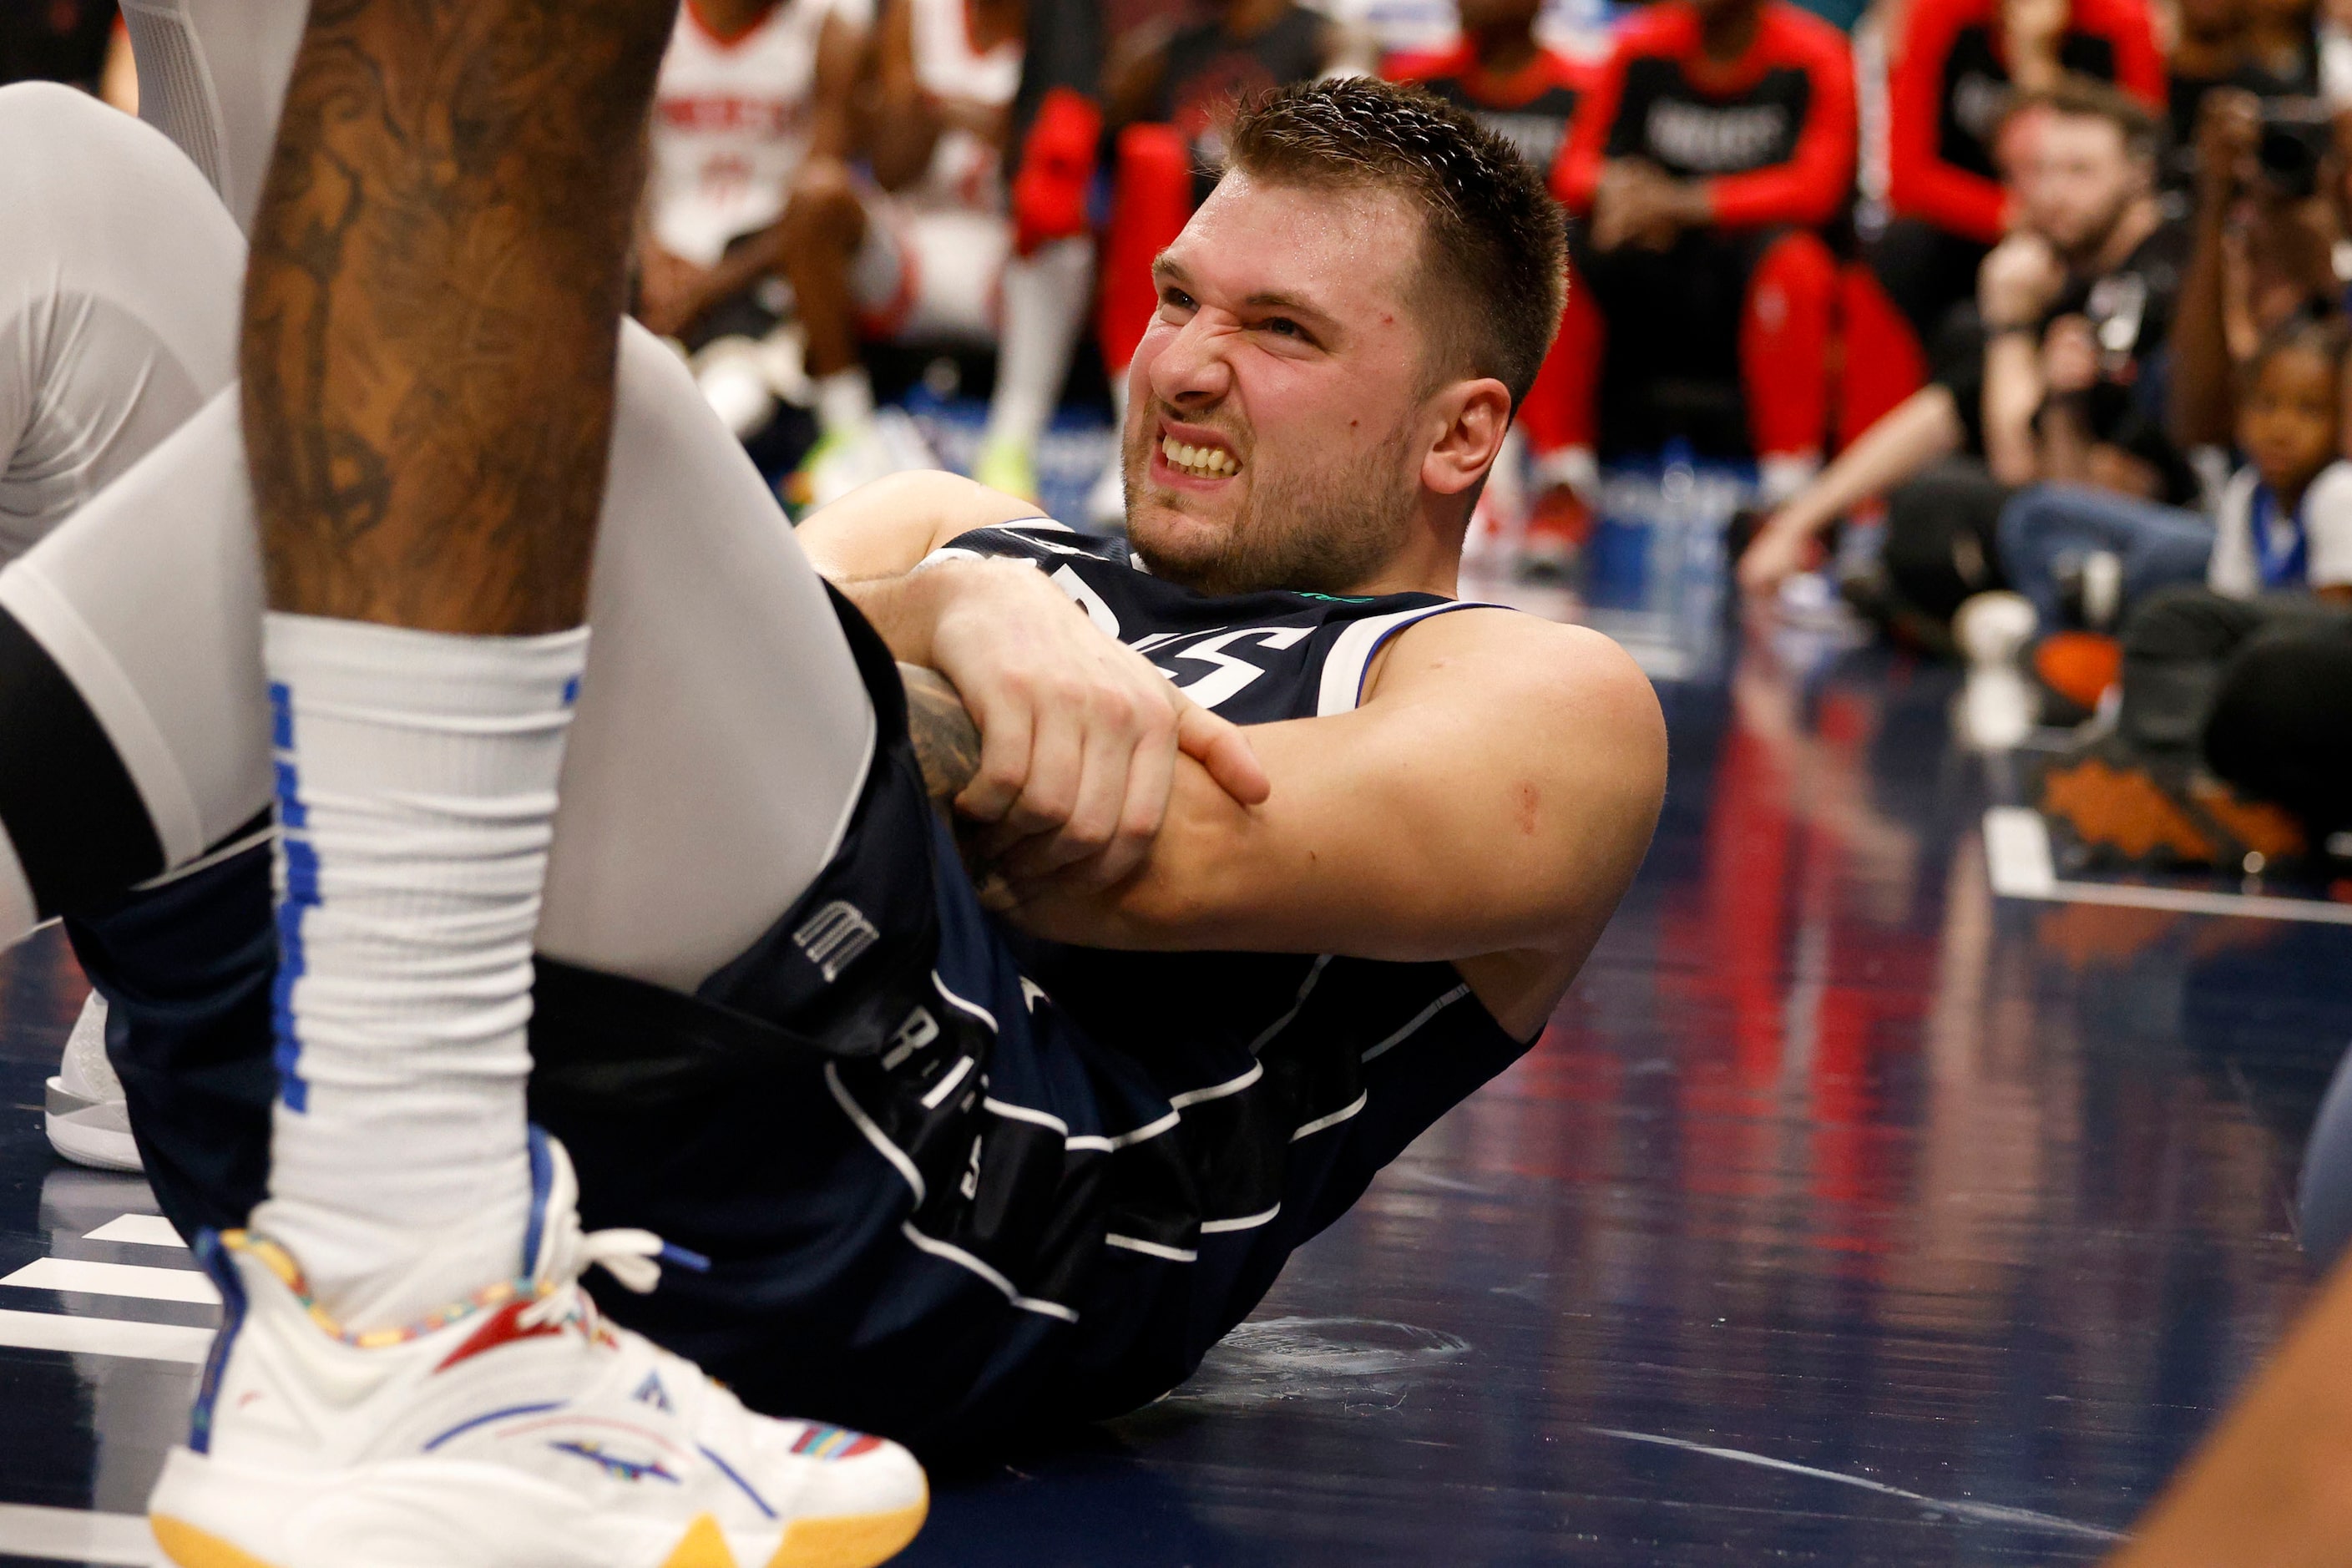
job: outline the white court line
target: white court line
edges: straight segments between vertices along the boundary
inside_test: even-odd
[[[158,1215],[126,1214],[85,1235],[84,1239],[185,1249],[185,1244],[168,1220]]]
[[[120,1357],[201,1364],[206,1358],[215,1333],[211,1329],[48,1313],[0,1310],[0,1347],[111,1355]]]
[[[1828,1481],[1906,1500],[1921,1507],[1969,1521],[2030,1529],[2110,1542],[2126,1539],[2120,1532],[2032,1510],[1959,1500],[1937,1499],[1859,1476],[1812,1467],[1745,1451],[1711,1446],[1664,1436],[1589,1426],[1586,1430],[1597,1435],[1662,1447]]]
[[[2037,812],[2026,807],[1994,807],[1985,814],[1984,835],[1990,886],[1997,895],[2011,898],[2149,909],[2178,912],[2352,925],[2352,906],[2325,900],[2063,879],[2056,876],[2047,825]]]
[[[219,1297],[206,1276],[194,1270],[46,1258],[33,1261],[0,1280],[0,1286],[127,1297],[148,1300],[217,1305]]]
[[[0,1504],[0,1552],[39,1560],[152,1568],[163,1561],[144,1517],[17,1504]]]

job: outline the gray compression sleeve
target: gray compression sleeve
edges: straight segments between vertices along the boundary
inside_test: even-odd
[[[83,94],[49,83],[24,83],[0,89],[0,214],[8,237],[0,247],[0,563],[18,556],[198,410],[235,373],[237,289],[244,268],[245,244],[208,190],[161,135]]]
[[[562,779],[539,945],[556,958],[686,989],[739,953],[782,914],[836,848],[874,748],[875,715],[823,587],[756,470],[709,410],[679,361],[642,329],[625,325],[610,479],[593,569],[590,655]],[[259,645],[263,589],[233,388],[0,578],[0,601],[85,701],[132,782],[169,866],[186,864],[263,810],[269,797],[270,765]],[[16,722],[0,685],[0,733]]]
[[[121,0],[139,75],[141,116],[176,142],[212,183],[241,229],[249,231],[274,143],[276,125],[307,16],[305,0]]]

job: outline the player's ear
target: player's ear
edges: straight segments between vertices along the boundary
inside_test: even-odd
[[[1432,414],[1443,423],[1436,438],[1423,458],[1421,478],[1425,488],[1438,495],[1457,496],[1481,481],[1498,453],[1510,422],[1511,398],[1506,384],[1490,376],[1455,382],[1441,389],[1433,399]]]

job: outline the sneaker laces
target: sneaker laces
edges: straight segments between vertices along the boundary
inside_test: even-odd
[[[650,1294],[658,1285],[664,1262],[698,1273],[709,1268],[708,1258],[667,1244],[658,1235],[641,1228],[619,1227],[589,1232],[583,1228],[577,1210],[577,1180],[567,1152],[551,1137],[545,1142],[551,1160],[549,1188],[543,1208],[539,1254],[532,1275],[542,1294],[523,1317],[533,1325],[562,1317],[582,1295],[572,1288],[590,1268],[601,1267],[625,1289],[635,1294]]]

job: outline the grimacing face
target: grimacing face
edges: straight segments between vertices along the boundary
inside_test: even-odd
[[[2052,112],[2042,121],[2029,144],[2020,185],[2025,223],[2067,258],[2076,258],[2096,249],[2113,230],[2126,206],[2147,188],[2148,172],[2143,162],[2131,156],[2123,132],[2105,119],[2090,115]]]
[[[1420,263],[1422,216],[1399,195],[1371,189],[1320,189],[1262,181],[1230,172],[1154,267],[1160,305],[1129,366],[1130,408],[1122,443],[1129,542],[1154,574],[1214,594],[1275,587],[1341,594],[1368,581],[1399,552],[1421,504],[1421,464],[1433,436],[1420,416],[1429,397],[1423,331],[1411,304]]]

